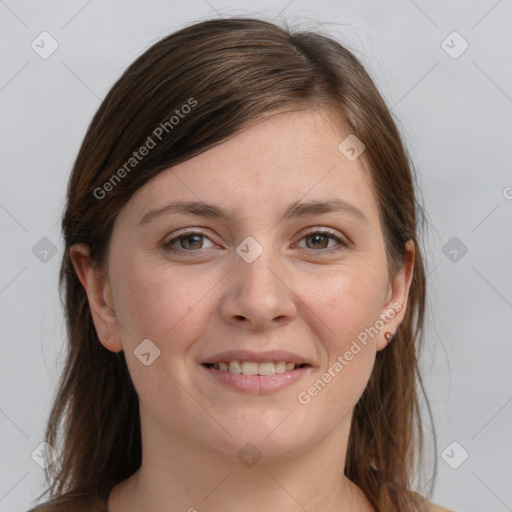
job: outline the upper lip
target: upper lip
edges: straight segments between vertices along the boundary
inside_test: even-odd
[[[296,365],[310,364],[306,359],[298,355],[288,351],[278,350],[261,351],[237,350],[232,350],[216,354],[201,361],[200,364],[212,364],[221,362],[238,361],[251,361],[260,363],[269,362],[274,362],[283,361],[293,363]]]

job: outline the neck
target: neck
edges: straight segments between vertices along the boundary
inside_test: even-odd
[[[141,467],[135,474],[115,487],[108,499],[108,512],[129,512],[143,510],[147,512],[171,512],[175,511],[204,512],[221,510],[225,512],[254,512],[264,510],[323,512],[340,512],[356,510],[363,512],[374,510],[362,491],[343,475],[350,422],[348,417],[346,422],[315,446],[300,449],[273,458],[265,455],[253,465],[242,463],[237,457],[229,458],[207,445],[199,445],[196,440],[171,435],[154,423],[148,424],[142,423],[142,437],[143,455]],[[264,455],[268,444],[263,440],[258,447]]]

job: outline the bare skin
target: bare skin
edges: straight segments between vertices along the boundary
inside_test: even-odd
[[[325,111],[308,111],[279,114],[238,133],[221,145],[157,175],[136,192],[116,219],[105,271],[92,267],[87,246],[79,243],[70,250],[75,268],[89,296],[94,323],[102,344],[111,351],[125,351],[130,374],[139,395],[142,430],[143,458],[139,471],[115,487],[109,497],[108,512],[219,511],[348,511],[369,512],[374,510],[362,491],[343,475],[351,419],[354,408],[370,377],[376,353],[387,346],[385,332],[394,333],[404,318],[414,262],[415,244],[408,242],[406,265],[393,277],[389,276],[377,202],[361,157],[351,163],[337,148],[346,135],[334,130]],[[300,379],[274,392],[249,394],[217,381],[201,363],[227,350],[285,350],[301,356],[310,365]],[[173,201],[203,201],[229,210],[229,220],[168,212],[141,224],[145,213]],[[359,210],[363,216],[344,210],[282,218],[287,207],[295,202],[326,201],[340,198]],[[158,347],[161,355],[147,366],[133,353],[145,338]],[[250,235],[263,251],[250,263],[235,249]],[[249,468],[238,455],[251,442],[263,456]],[[331,378],[320,391],[307,392],[331,367]],[[376,324],[379,332],[362,343],[357,336]],[[344,360],[341,371],[332,370],[339,357]],[[176,252],[163,248],[170,241]],[[256,249],[242,244],[250,252]]]

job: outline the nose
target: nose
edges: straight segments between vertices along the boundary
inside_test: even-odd
[[[289,323],[297,313],[295,302],[295,295],[289,284],[282,269],[265,257],[268,252],[264,251],[262,255],[250,264],[240,258],[235,264],[235,266],[227,277],[229,284],[219,304],[222,318],[229,323],[252,330],[262,331],[279,327]]]

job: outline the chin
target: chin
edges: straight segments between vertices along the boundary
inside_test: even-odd
[[[321,433],[297,414],[298,411],[284,409],[280,411],[254,411],[254,415],[245,410],[243,415],[228,419],[224,416],[223,424],[230,434],[221,429],[216,429],[216,437],[211,436],[211,429],[201,442],[206,442],[223,456],[229,459],[235,457],[234,460],[242,460],[245,455],[253,459],[263,457],[262,462],[268,462],[272,459],[280,459],[290,457],[313,442],[315,437],[321,437]],[[278,460],[272,460],[273,464]]]

